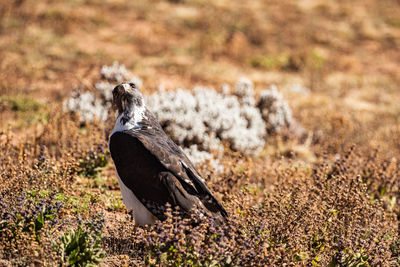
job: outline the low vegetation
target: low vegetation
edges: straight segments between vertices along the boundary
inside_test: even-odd
[[[262,265],[299,263],[325,266],[330,264],[334,266],[385,265],[398,263],[399,167],[397,159],[386,159],[378,152],[363,153],[356,147],[349,147],[332,161],[326,154],[313,164],[304,164],[290,160],[285,162],[275,159],[276,167],[262,168],[264,160],[229,151],[227,147],[221,162],[225,167],[222,173],[206,176],[209,185],[223,201],[230,215],[228,224],[216,225],[212,219],[195,215],[182,221],[174,210],[168,209],[168,221],[149,227],[135,227],[123,209],[111,205],[105,210],[105,196],[109,202],[111,197],[99,188],[86,185],[84,179],[94,179],[91,171],[112,168],[107,164],[104,168],[104,161],[95,159],[106,157],[103,150],[98,149],[100,143],[104,145],[104,128],[90,124],[84,132],[79,122],[55,115],[41,135],[36,136],[34,140],[13,146],[7,134],[2,136],[1,181],[1,257],[13,264],[64,262],[74,265],[99,263],[103,258],[106,264],[122,260],[124,254],[130,263],[154,265]],[[61,126],[68,138],[58,138],[58,130]],[[117,190],[114,185],[109,185],[106,190]],[[62,142],[55,147],[53,141]],[[83,173],[82,166],[87,166]]]

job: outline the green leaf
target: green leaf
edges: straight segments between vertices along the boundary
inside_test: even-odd
[[[305,252],[298,252],[300,253],[296,253],[294,258],[296,259],[294,260],[301,261],[308,259],[308,254]]]
[[[35,221],[35,230],[36,232],[40,230],[44,225],[44,216],[43,212],[39,214]]]

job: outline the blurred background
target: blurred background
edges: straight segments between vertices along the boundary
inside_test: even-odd
[[[290,1],[260,0],[247,1],[159,0],[53,0],[49,1],[19,0],[10,0],[0,2],[0,108],[1,128],[11,124],[16,130],[42,118],[25,116],[24,111],[41,109],[43,104],[61,103],[77,87],[92,91],[102,65],[109,65],[117,61],[143,80],[142,91],[147,94],[162,86],[169,90],[180,88],[191,88],[196,85],[211,86],[219,90],[224,83],[233,84],[240,76],[245,76],[254,82],[256,91],[275,83],[289,101],[295,116],[309,131],[319,127],[336,130],[342,126],[347,130],[349,122],[365,125],[366,130],[378,126],[369,124],[378,119],[386,125],[399,122],[400,42],[400,2],[396,0],[380,0],[331,1],[311,0]],[[370,141],[371,136],[366,136],[362,141]]]

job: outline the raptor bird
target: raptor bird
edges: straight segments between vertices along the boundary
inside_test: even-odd
[[[173,207],[178,206],[183,214],[189,214],[195,209],[199,211],[201,215],[211,217],[222,223],[228,215],[225,209],[210,191],[205,182],[181,148],[174,143],[164,132],[154,115],[146,108],[143,96],[134,83],[122,83],[113,88],[113,107],[119,112],[114,127],[109,139],[109,149],[116,168],[119,183],[124,203],[129,211],[133,213],[135,224],[142,225],[153,224],[157,219],[162,220],[166,219],[165,211],[167,202]]]

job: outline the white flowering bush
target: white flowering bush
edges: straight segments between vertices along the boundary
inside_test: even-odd
[[[255,94],[254,89],[254,85],[252,81],[245,77],[240,77],[235,86],[235,90],[234,93],[239,99],[241,103],[246,105],[253,106],[255,105],[255,100],[254,96]]]
[[[96,118],[102,120],[106,120],[108,115],[108,110],[107,106],[105,106],[103,102],[97,99],[94,93],[88,92],[81,94],[75,92],[74,95],[63,103],[63,110],[78,114],[80,118],[81,122],[92,122]]]
[[[285,126],[290,128],[293,124],[292,112],[287,102],[283,98],[282,94],[278,92],[277,87],[273,85],[269,90],[265,90],[261,91],[259,100],[257,105],[262,115],[263,120],[266,122],[266,126],[267,132],[271,134],[277,133]]]
[[[147,107],[155,114],[165,131],[172,137],[174,141],[186,147],[196,145],[196,149],[204,151],[210,151],[221,148],[221,141],[226,141],[232,149],[251,154],[255,154],[263,148],[267,134],[278,133],[284,127],[291,127],[293,123],[292,113],[287,103],[283,98],[282,94],[278,92],[276,86],[272,86],[269,90],[262,91],[259,99],[256,103],[254,85],[249,79],[242,77],[237,82],[231,94],[229,85],[224,85],[222,89],[223,93],[219,93],[212,89],[204,87],[195,87],[193,92],[182,89],[167,92],[161,88],[157,93],[147,96]]]
[[[172,91],[166,91],[161,88],[155,93],[146,97],[146,104],[149,110],[153,112],[163,128],[176,143],[186,148],[186,152],[190,155],[195,163],[210,161],[213,156],[207,152],[218,150],[222,152],[222,143],[225,142],[234,150],[250,154],[256,154],[263,148],[267,134],[277,133],[284,127],[290,127],[293,123],[291,110],[275,86],[261,92],[258,101],[256,101],[253,82],[247,78],[243,77],[236,82],[232,93],[229,85],[223,85],[222,94],[211,88],[197,86],[191,91],[183,89],[179,89]],[[140,89],[142,82],[140,78],[132,75],[124,66],[115,62],[110,66],[103,66],[100,72],[101,80],[95,84],[96,93],[88,92],[74,95],[63,104],[65,110],[79,114],[82,121],[91,121],[95,118],[106,120],[112,100],[112,90],[118,84],[124,81],[134,82]]]
[[[135,79],[141,84],[136,85],[140,87],[142,85],[142,81],[137,77],[132,75],[132,73],[128,71],[124,65],[119,63],[115,61],[111,66],[108,66],[104,65],[101,70],[100,72],[101,78],[108,81],[109,82],[113,82],[116,84],[118,84],[125,81],[135,80]]]
[[[167,92],[163,90],[147,97],[147,106],[154,113],[165,130],[177,143],[187,146],[196,145],[202,150],[210,151],[220,148],[220,144],[222,140],[227,140],[232,149],[241,151],[252,154],[257,152],[264,147],[265,131],[265,126],[260,113],[257,108],[246,103],[240,103],[240,99],[235,95],[229,95],[221,94],[212,89],[204,87],[195,87],[193,93],[189,91],[181,89]]]

